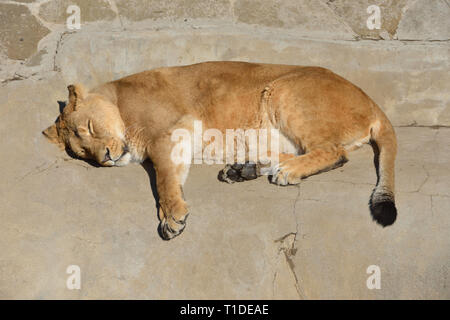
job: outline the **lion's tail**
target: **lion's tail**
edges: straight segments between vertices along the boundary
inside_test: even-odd
[[[395,160],[397,151],[397,143],[394,130],[390,122],[381,110],[377,108],[377,120],[371,129],[371,142],[374,152],[374,160],[377,176],[377,183],[372,193],[369,203],[372,218],[378,223],[384,227],[391,225],[395,222],[397,215],[397,210],[395,206],[394,190],[395,186],[394,175]]]

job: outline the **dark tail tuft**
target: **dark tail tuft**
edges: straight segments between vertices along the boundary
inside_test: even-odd
[[[384,227],[391,225],[395,222],[397,215],[397,210],[394,202],[393,197],[388,194],[383,194],[381,195],[374,192],[370,200],[369,205],[371,213],[373,220]]]

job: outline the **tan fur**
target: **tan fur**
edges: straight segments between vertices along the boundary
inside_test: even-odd
[[[182,195],[181,187],[187,173],[188,167],[173,164],[169,156],[175,143],[171,141],[171,133],[178,128],[185,128],[192,131],[193,120],[202,120],[203,129],[216,128],[225,134],[225,129],[276,128],[297,150],[296,154],[281,154],[280,162],[273,170],[273,182],[279,184],[294,184],[308,176],[343,164],[346,160],[347,152],[371,141],[377,141],[381,162],[380,184],[393,195],[394,185],[394,165],[396,150],[395,134],[389,120],[370,98],[357,87],[341,77],[324,68],[232,62],[208,62],[195,65],[157,69],[136,74],[103,85],[89,92],[77,85],[69,87],[69,103],[54,125],[45,130],[44,134],[53,142],[70,149],[82,158],[92,158],[102,165],[124,165],[133,160],[140,161],[151,157],[157,176],[157,185],[162,211],[162,232],[164,237],[169,238],[177,235],[183,230],[188,209]],[[105,156],[108,147],[111,159]]]

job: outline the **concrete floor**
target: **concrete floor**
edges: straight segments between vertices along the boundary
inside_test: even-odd
[[[350,154],[350,160],[344,167],[309,178],[297,186],[279,187],[269,184],[266,178],[230,185],[219,182],[216,175],[222,166],[193,166],[185,186],[185,193],[191,212],[186,229],[180,237],[168,242],[162,241],[157,234],[158,221],[148,175],[142,166],[134,165],[123,168],[95,168],[82,161],[72,159],[47,142],[39,133],[54,120],[58,109],[57,101],[65,96],[65,83],[56,75],[40,81],[30,80],[14,81],[0,88],[0,146],[3,151],[0,160],[1,175],[0,190],[0,298],[74,299],[107,298],[238,299],[393,298],[427,298],[450,299],[449,267],[450,263],[450,128],[397,127],[399,150],[396,172],[398,219],[394,225],[384,229],[372,222],[367,204],[376,179],[372,161],[372,150],[368,146]],[[78,265],[81,270],[81,290],[69,290],[66,286],[68,265]],[[371,265],[378,265],[381,271],[381,289],[368,290],[366,269]]]

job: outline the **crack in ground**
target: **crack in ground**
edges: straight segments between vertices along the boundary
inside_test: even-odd
[[[434,214],[434,208],[433,199],[433,195],[430,195],[430,203],[431,215],[433,218]]]
[[[437,130],[443,128],[450,128],[450,126],[448,125],[420,125],[415,121],[412,122],[412,123],[404,125],[398,125],[393,127],[404,128],[426,128],[435,129]]]
[[[87,170],[89,170],[91,167],[78,162],[78,160],[77,159],[73,159],[59,158],[50,163],[49,162],[45,162],[37,166],[36,167],[17,179],[18,182],[22,181],[28,177],[31,176],[37,175],[50,170],[56,166],[57,169],[58,167],[57,165],[61,163],[61,160],[65,162],[69,162],[76,166],[82,167],[83,168]]]
[[[293,277],[294,277],[295,282],[294,286],[300,299],[306,299],[306,296],[302,288],[301,283],[301,279],[297,275],[295,271],[295,266],[294,262],[292,258],[296,255],[297,251],[296,244],[297,238],[299,231],[299,224],[296,213],[296,206],[301,197],[301,192],[300,185],[297,185],[298,192],[296,197],[294,201],[292,213],[294,217],[296,224],[295,232],[291,232],[274,241],[276,243],[280,243],[278,254],[278,257],[281,252],[284,254],[285,258]],[[275,287],[275,283],[278,273],[279,272],[275,271],[273,281],[273,291]]]
[[[61,47],[61,46],[63,39],[66,35],[76,33],[73,31],[66,31],[62,32],[58,41],[57,40],[56,49],[53,58],[53,71],[59,72],[60,71],[61,71],[59,67],[57,66],[56,62],[56,58]]]
[[[21,75],[16,72],[11,78],[8,78],[0,82],[3,84],[6,84],[13,81],[18,81],[27,79],[29,77]]]
[[[426,168],[425,164],[423,164],[422,167],[426,175],[426,176],[424,180],[417,189],[411,192],[412,193],[422,193],[420,192],[423,187],[428,181],[430,177],[430,175],[427,169]]]
[[[46,171],[51,169],[53,166],[57,164],[58,160],[56,160],[49,164],[47,163],[49,162],[44,162],[44,163],[36,167],[32,170],[27,173],[21,177],[16,180],[21,181],[28,177],[28,176],[33,175],[39,174]]]

